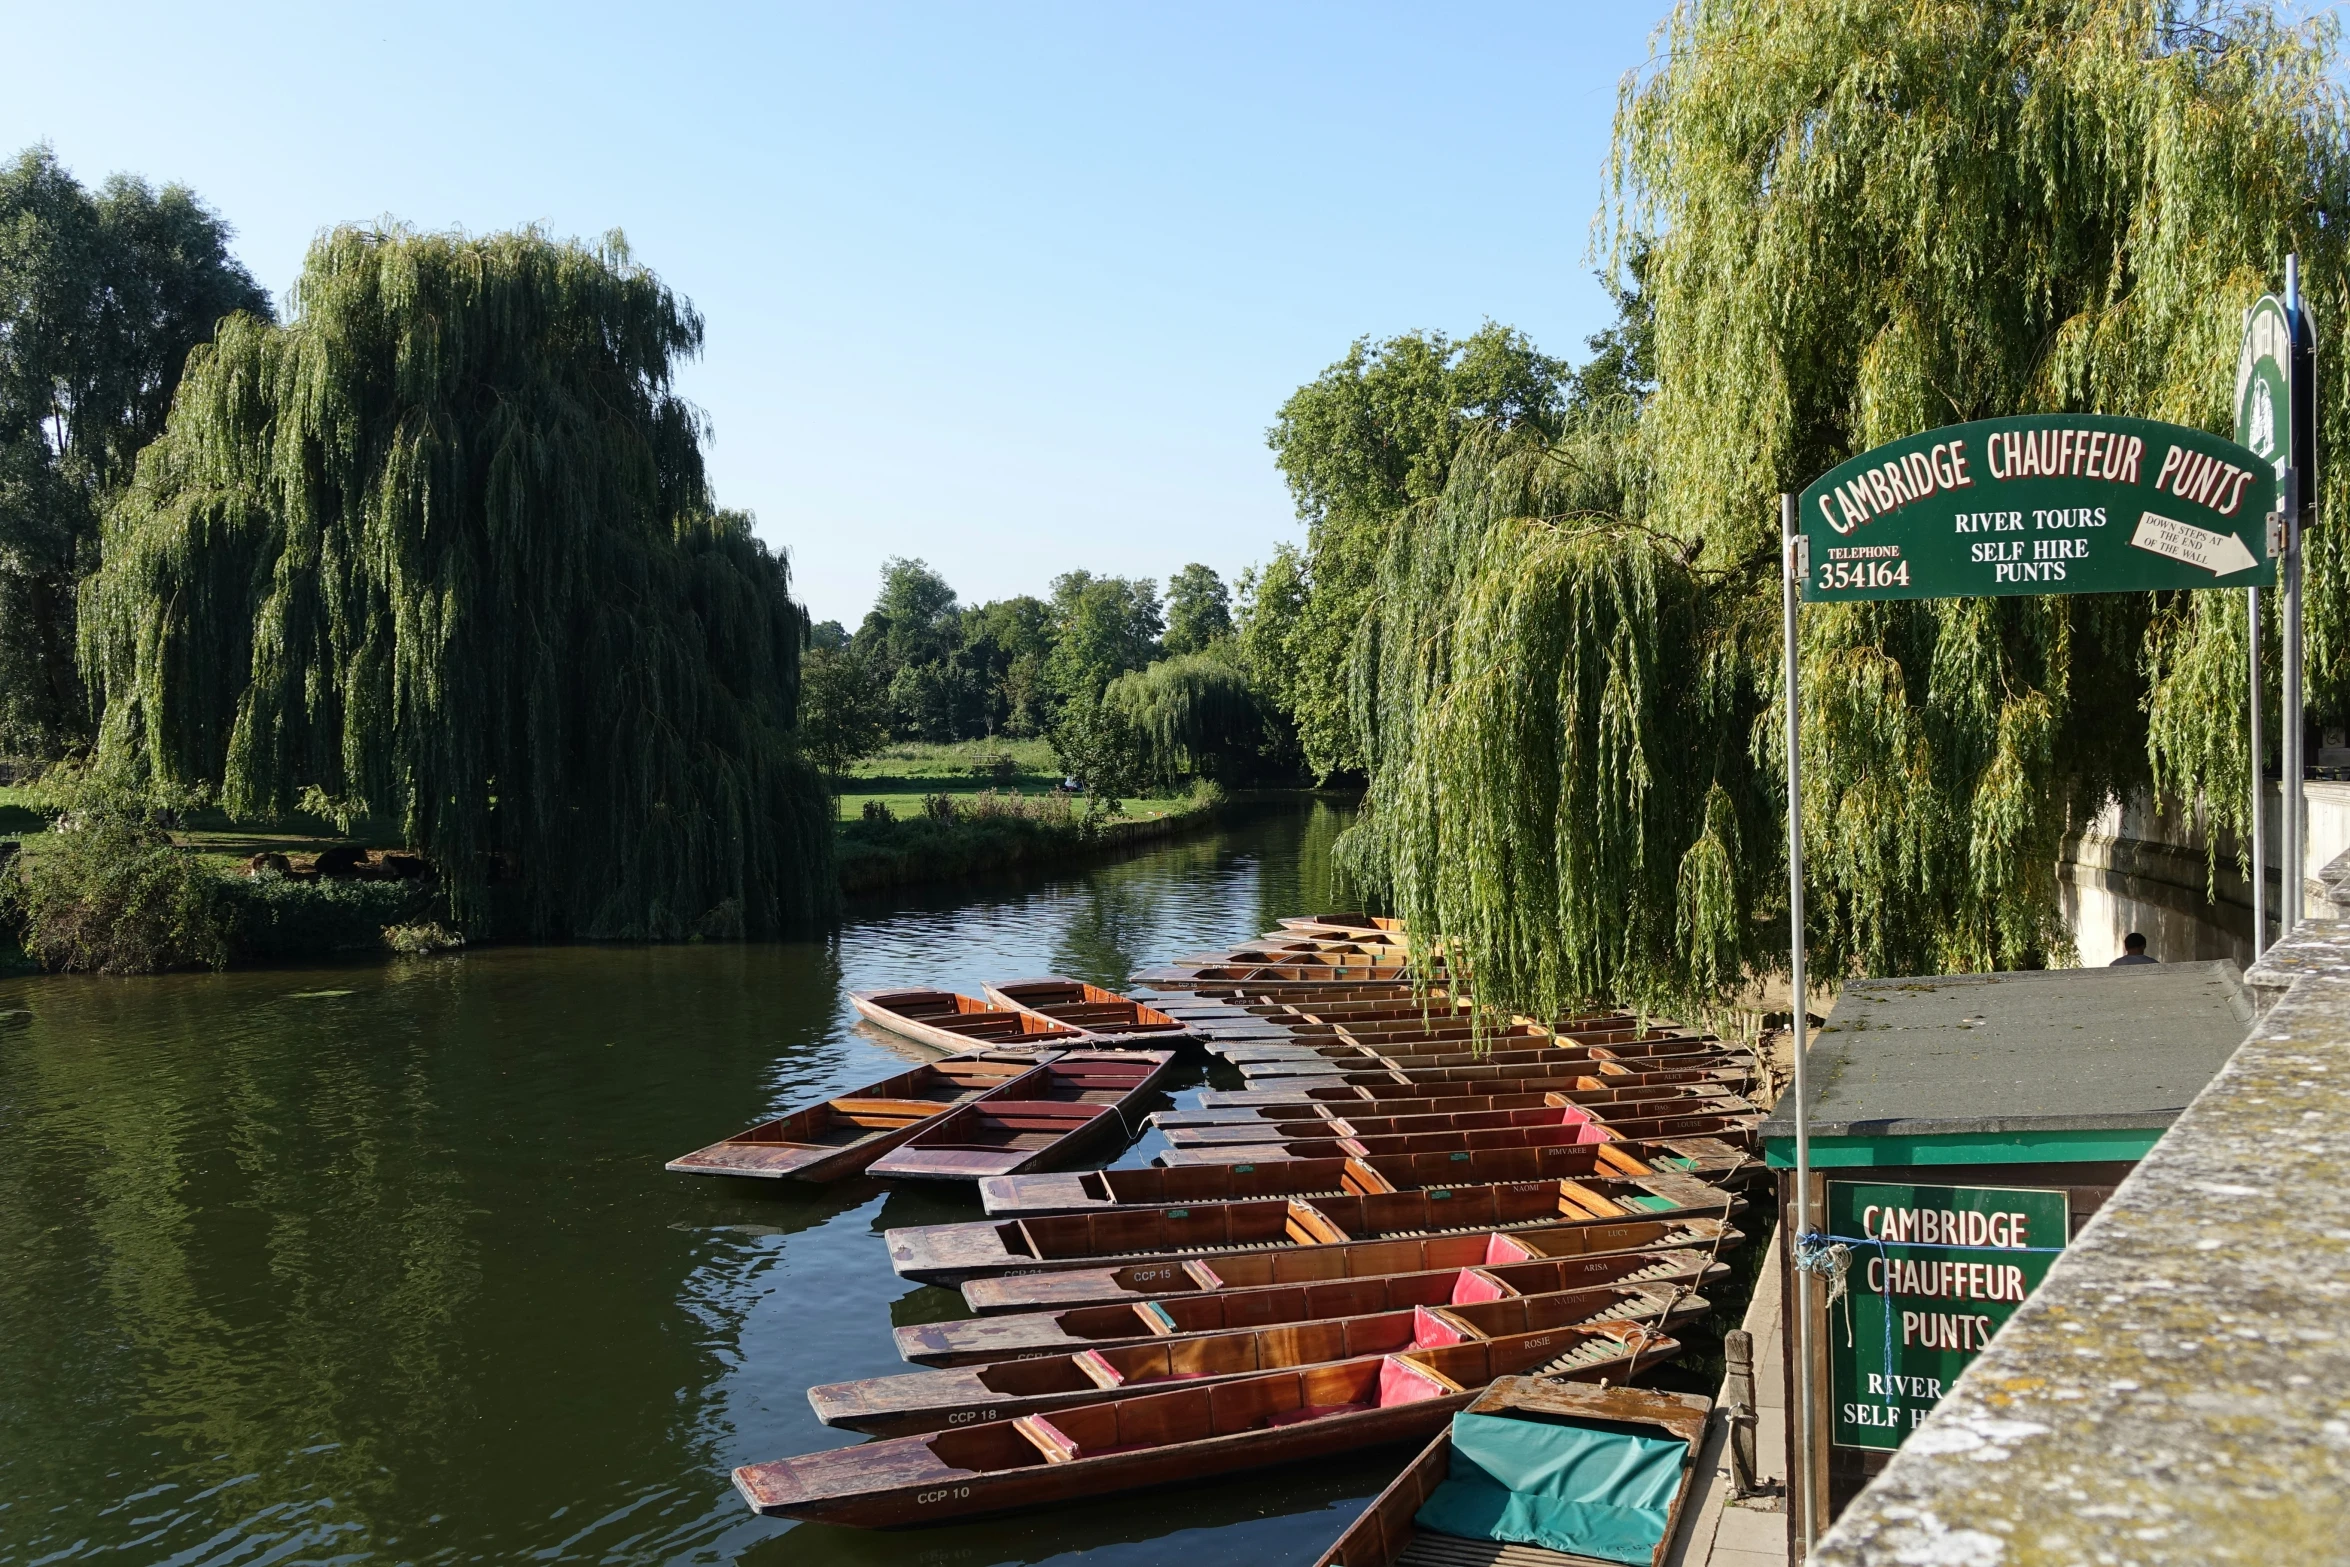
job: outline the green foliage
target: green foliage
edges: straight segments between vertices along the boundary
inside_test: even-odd
[[[232,950],[236,919],[222,881],[192,853],[172,843],[168,814],[145,795],[87,775],[60,773],[48,783],[47,800],[59,810],[50,847],[39,856],[19,857],[8,890],[9,911],[20,921],[25,953],[52,972],[149,973],[178,968],[226,966]]]
[[[513,918],[524,933],[641,939],[687,936],[730,901],[750,932],[773,932],[821,912],[831,892],[828,800],[793,735],[805,615],[789,597],[786,566],[751,535],[747,517],[709,509],[696,415],[671,389],[675,361],[699,349],[701,321],[613,238],[595,249],[525,231],[481,238],[342,228],[320,238],[309,256],[287,327],[236,316],[190,362],[164,435],[141,455],[135,485],[107,523],[103,566],[84,588],[82,659],[106,701],[102,755],[160,786],[212,784],[233,816],[267,820],[314,790],[400,827],[441,868],[454,917],[470,932],[489,923],[491,865],[519,867]]]
[[[1309,532],[1308,572],[1312,585],[1290,637],[1293,667],[1284,692],[1309,766],[1320,777],[1362,771],[1366,759],[1347,720],[1346,659],[1370,607],[1380,558],[1405,510],[1441,493],[1460,442],[1472,426],[1556,428],[1563,365],[1537,352],[1521,333],[1491,323],[1458,344],[1439,333],[1408,333],[1374,346],[1367,337],[1285,403],[1268,438]]]
[[[53,757],[88,739],[91,717],[74,656],[77,580],[97,563],[100,509],[129,475],[136,452],[160,432],[185,360],[224,315],[240,311],[267,318],[269,298],[227,250],[230,229],[188,190],[116,175],[93,195],[44,149],[35,147],[0,168],[0,750]]]
[[[1303,768],[1303,759],[1293,718],[1305,702],[1300,677],[1305,610],[1311,593],[1311,578],[1303,553],[1284,542],[1262,568],[1251,568],[1240,577],[1235,648],[1265,722],[1265,758],[1268,771],[1292,776]]]
[[[1170,656],[1200,653],[1233,634],[1229,591],[1217,573],[1205,565],[1193,562],[1169,578],[1164,649]]]
[[[810,759],[836,780],[858,761],[878,751],[888,738],[888,700],[878,687],[865,660],[847,646],[810,648],[802,657],[799,723],[802,745]]]
[[[1143,671],[1124,674],[1106,686],[1101,703],[1135,739],[1143,767],[1152,779],[1167,784],[1193,777],[1239,782],[1255,771],[1265,741],[1258,703],[1242,670],[1220,653],[1195,653],[1159,661]]]
[[[1075,780],[1089,797],[1089,810],[1096,814],[1119,814],[1125,799],[1141,792],[1147,777],[1144,742],[1120,706],[1103,701],[1069,703],[1051,737],[1055,755],[1064,772]]]
[[[1154,582],[1149,579],[1104,577],[1080,570],[1057,576],[1052,583],[1053,645],[1042,674],[1054,702],[1090,710],[1110,681],[1127,671],[1145,667],[1156,654],[1164,620]]]
[[[400,952],[429,951],[436,932],[442,945],[460,943],[431,918],[439,909],[439,889],[426,883],[328,878],[298,879],[265,870],[257,874],[219,877],[219,895],[229,909],[234,956],[252,961],[287,962],[387,947]]]
[[[1353,654],[1355,728],[1373,772],[1369,819],[1346,846],[1351,863],[1478,974],[1480,993],[1531,1011],[1601,995],[1678,1006],[1713,1002],[1784,953],[1776,497],[1866,446],[1936,424],[2014,412],[2087,409],[2225,428],[2241,312],[2299,248],[2320,321],[2350,319],[2340,231],[2350,164],[2330,27],[2293,30],[2262,11],[2181,9],[2141,1],[1683,0],[1618,114],[1616,260],[1629,276],[1613,365],[1577,381],[1559,434],[1472,438],[1439,495],[1393,530]],[[2152,776],[2226,826],[2245,799],[2241,601],[2204,594],[1812,607],[1801,652],[1811,947],[1827,974],[1929,972],[2065,960],[2054,868],[2067,825]],[[2343,711],[2345,566],[2329,529],[2311,547],[2312,680],[2321,704]],[[2350,434],[2339,377],[2320,379],[2328,433]]]

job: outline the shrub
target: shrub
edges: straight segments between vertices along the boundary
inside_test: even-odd
[[[861,819],[867,823],[887,823],[894,820],[894,814],[885,801],[878,799],[867,799],[861,809]]]
[[[394,952],[406,955],[423,955],[459,948],[464,945],[464,938],[434,920],[415,923],[386,926],[382,932],[382,943]]]
[[[266,870],[250,876],[219,878],[223,900],[231,910],[232,944],[237,956],[268,961],[284,961],[358,950],[378,950],[389,942],[389,928],[416,925],[441,909],[438,889],[420,882],[335,879],[298,880]]]
[[[59,822],[56,845],[43,854],[23,860],[8,896],[23,925],[22,944],[27,955],[51,971],[132,974],[191,967],[225,967],[230,955],[234,922],[223,880],[137,815],[90,810]]]

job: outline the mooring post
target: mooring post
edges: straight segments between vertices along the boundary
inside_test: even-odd
[[[1807,569],[1796,494],[1781,494],[1783,548],[1784,692],[1788,824],[1792,1010],[1791,1023],[1795,1142],[1795,1167],[1790,1210],[1781,1225],[1782,1242],[1795,1262],[1787,1311],[1793,1325],[1796,1440],[1789,1455],[1789,1486],[1800,1489],[1800,1534],[1807,1556],[1817,1540],[1818,1522],[1812,1471],[1817,1412],[1813,1384],[1809,1276],[1800,1265],[1812,1227],[1808,1207],[1810,1170],[1807,1093],[1807,1008],[1798,669],[1798,621],[1801,587]]]
[[[2281,564],[2282,697],[2280,746],[2282,761],[2281,883],[2278,910],[2279,930],[2295,930],[2303,916],[2306,852],[2305,848],[2303,666],[2302,522],[2310,453],[2302,449],[2303,424],[2300,414],[2311,389],[2304,386],[2305,361],[2301,349],[2303,328],[2296,253],[2287,256],[2285,278],[2289,377],[2288,416],[2294,444],[2281,502],[2284,515],[2284,558]]]

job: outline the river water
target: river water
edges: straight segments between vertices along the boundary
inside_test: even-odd
[[[854,1019],[847,992],[917,982],[975,991],[980,981],[1057,972],[1115,985],[1135,968],[1265,931],[1281,916],[1349,901],[1329,863],[1338,810],[1281,805],[1123,859],[1014,883],[963,884],[855,912],[831,940],[806,944],[486,949],[456,957],[130,980],[36,978],[1,985],[0,1057],[0,1564],[548,1561],[952,1564],[1310,1562],[1401,1463],[1387,1452],[967,1525],[878,1534],[756,1518],[731,1490],[733,1465],[863,1440],[816,1424],[803,1394],[809,1384],[899,1371],[891,1325],[960,1313],[959,1296],[897,1279],[879,1237],[886,1227],[979,1216],[975,1199],[869,1181],[787,1189],[665,1174],[662,1161],[756,1121],[906,1065]],[[1150,1138],[1118,1162],[1148,1162]]]

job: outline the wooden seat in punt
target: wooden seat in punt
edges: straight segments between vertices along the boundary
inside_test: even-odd
[[[1362,1357],[1560,1329],[1622,1339],[1639,1328],[1669,1331],[1711,1309],[1700,1297],[1634,1286],[1528,1295],[1477,1290],[1472,1298],[1303,1323],[1202,1334],[961,1367],[923,1370],[810,1387],[807,1395],[818,1419],[827,1425],[882,1436],[910,1435],[1049,1412],[1178,1383],[1205,1383]]]
[[[1177,1059],[1171,1051],[1085,1050],[1065,1052],[1042,1069],[1039,1077],[1022,1081],[1019,1097],[1000,1094],[976,1100],[925,1125],[869,1167],[874,1175],[962,1181],[1043,1169],[1069,1161],[1105,1143],[1128,1141],[1142,1130],[1146,1100]]]
[[[1543,1294],[1651,1287],[1679,1295],[1702,1290],[1728,1274],[1728,1266],[1697,1250],[1629,1250],[1408,1272],[1322,1279],[1138,1299],[1128,1302],[901,1326],[894,1330],[899,1355],[915,1365],[952,1366],[1309,1321],[1510,1294]]]
[[[1170,1048],[1198,1037],[1193,1027],[1162,1011],[1095,985],[1055,976],[982,985],[984,995],[991,1003],[1035,1014],[1061,1026],[1079,1029],[1090,1045],[1107,1048],[1130,1047]]]
[[[1113,1262],[1127,1267],[1176,1266],[1190,1258],[1342,1244],[1378,1238],[1476,1232],[1667,1215],[1727,1216],[1743,1208],[1743,1198],[1684,1174],[1658,1173],[1637,1177],[1582,1177],[1509,1184],[1339,1195],[1306,1200],[1287,1198],[1057,1215],[890,1229],[884,1236],[895,1272],[928,1283],[957,1284],[999,1274],[1086,1269]]]
[[[1019,1048],[1056,1049],[1087,1045],[1083,1032],[1023,1010],[948,991],[910,988],[850,994],[853,1005],[862,1017],[897,1036],[948,1054]]]
[[[1139,1489],[1428,1437],[1496,1376],[1541,1370],[1550,1375],[1621,1380],[1678,1352],[1678,1342],[1659,1334],[1626,1342],[1607,1334],[1561,1329],[1409,1351],[1113,1399],[1059,1411],[743,1466],[733,1473],[739,1493],[758,1512],[860,1527],[888,1527],[968,1517]]]
[[[1701,1101],[1688,1106],[1672,1105],[1673,1114],[1614,1116],[1604,1122],[1506,1126],[1485,1129],[1335,1137],[1330,1135],[1253,1144],[1227,1141],[1171,1146],[1157,1157],[1168,1167],[1288,1159],[1318,1159],[1343,1156],[1365,1157],[1432,1151],[1462,1151],[1580,1141],[1619,1140],[1642,1143],[1701,1137],[1739,1144],[1750,1143],[1763,1115],[1757,1110],[1731,1108],[1731,1103]]]
[[[946,1058],[774,1119],[667,1163],[671,1172],[827,1182],[855,1175],[924,1127],[957,1107],[1026,1083],[1041,1083],[1048,1056],[1018,1056],[1008,1058],[979,1056]]]
[[[1450,1429],[1440,1432],[1316,1562],[1314,1567],[1618,1567],[1623,1557],[1576,1554],[1529,1544],[1471,1540],[1422,1528],[1414,1521],[1452,1469]],[[1679,1442],[1686,1452],[1659,1541],[1645,1567],[1663,1567],[1682,1531],[1712,1401],[1704,1396],[1522,1377],[1506,1377],[1496,1381],[1466,1407],[1470,1414],[1527,1418],[1549,1425],[1580,1425],[1603,1431],[1625,1431]]]
[[[1335,1051],[1315,1050],[1231,1062],[1252,1085],[1262,1080],[1383,1068],[1407,1073],[1454,1067],[1501,1067],[1588,1063],[1587,1069],[1603,1073],[1610,1062],[1629,1070],[1729,1069],[1741,1073],[1751,1070],[1744,1061],[1709,1046],[1663,1055],[1644,1052],[1628,1054],[1616,1047],[1555,1045],[1479,1050],[1446,1041],[1444,1048],[1428,1052],[1375,1050],[1365,1047],[1346,1047]]]
[[[1287,1197],[1314,1198],[1345,1193],[1375,1193],[1592,1176],[1641,1176],[1655,1171],[1633,1145],[1608,1139],[1511,1148],[1441,1150],[1359,1157],[1241,1162],[996,1177],[980,1183],[981,1204],[992,1219]],[[1720,1159],[1662,1166],[1716,1185],[1755,1161],[1724,1146]]]
[[[1500,1108],[1417,1111],[1397,1114],[1377,1105],[1364,1112],[1340,1113],[1340,1107],[1320,1107],[1324,1113],[1287,1120],[1261,1116],[1168,1124],[1153,1121],[1172,1148],[1236,1142],[1280,1142],[1312,1138],[1365,1137],[1481,1131],[1510,1128],[1586,1125],[1680,1113],[1729,1113],[1720,1107],[1747,1104],[1743,1099],[1699,1098],[1667,1089],[1652,1096],[1600,1104],[1585,1103],[1563,1095],[1531,1095],[1533,1103]]]
[[[1175,1295],[1520,1261],[1538,1257],[1561,1258],[1622,1251],[1731,1248],[1743,1237],[1726,1219],[1692,1217],[1625,1221],[1566,1219],[1521,1227],[1307,1245],[1288,1242],[1260,1249],[1129,1260],[1104,1266],[1064,1268],[972,1279],[961,1287],[966,1304],[982,1315],[1143,1300]]]
[[[1254,1081],[1243,1090],[1204,1090],[1201,1096],[1202,1107],[1293,1102],[1306,1095],[1355,1086],[1407,1085],[1426,1095],[1437,1092],[1481,1093],[1488,1090],[1479,1085],[1508,1082],[1523,1087],[1548,1078],[1547,1086],[1562,1089],[1643,1081],[1660,1070],[1678,1076],[1692,1068],[1627,1066],[1611,1059],[1578,1060],[1561,1053],[1530,1062],[1398,1067],[1387,1066],[1337,1067],[1320,1076]],[[1731,1092],[1750,1079],[1750,1068],[1729,1066],[1695,1068]]]
[[[1518,1108],[1551,1102],[1547,1096],[1557,1094],[1559,1102],[1601,1105],[1643,1099],[1729,1095],[1729,1086],[1709,1073],[1696,1070],[1596,1076],[1577,1068],[1547,1076],[1486,1079],[1469,1083],[1386,1081],[1355,1083],[1335,1079],[1297,1080],[1260,1090],[1205,1090],[1199,1108],[1159,1113],[1153,1124],[1164,1127],[1262,1119],[1289,1119],[1301,1114],[1346,1114],[1394,1115]]]

